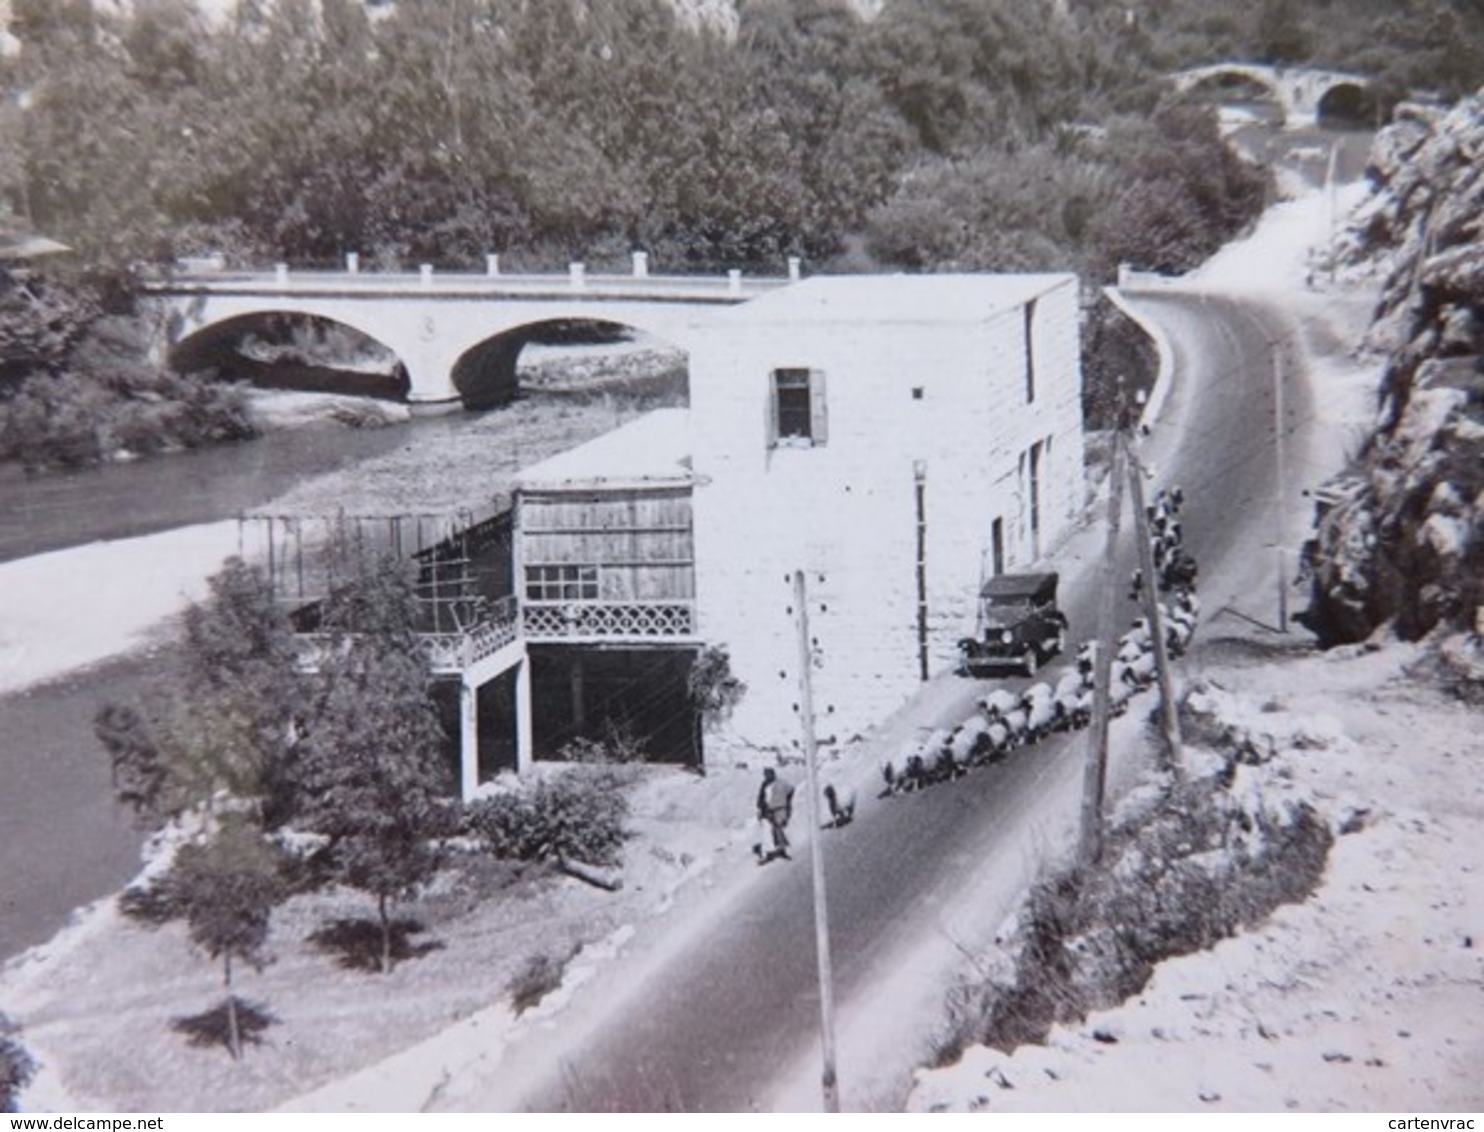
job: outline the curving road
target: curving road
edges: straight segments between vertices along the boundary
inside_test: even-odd
[[[465,1083],[446,1103],[472,1109],[740,1111],[818,1106],[818,1009],[807,849],[800,845],[793,863],[770,865],[709,896],[676,931],[644,925],[628,955],[605,969],[601,993],[577,996],[554,1029],[535,1031],[506,1053],[496,1079]],[[898,1101],[912,1064],[925,1059],[942,1016],[943,990],[973,940],[993,934],[1042,858],[1067,846],[1075,823],[1086,737],[1074,734],[1022,750],[1004,763],[916,795],[885,800],[867,799],[852,827],[825,835],[842,1095],[846,1108],[889,1106]],[[1173,350],[1176,381],[1142,453],[1161,484],[1180,482],[1186,491],[1185,541],[1201,564],[1206,623],[1271,567],[1275,483],[1270,345],[1290,329],[1280,314],[1250,303],[1161,292],[1130,297],[1136,308],[1164,328]],[[1063,600],[1077,637],[1092,635],[1101,536],[1076,538],[1057,562],[1067,580]],[[922,725],[956,723],[983,686],[944,674],[887,726],[885,743]],[[1312,415],[1305,383],[1290,366],[1284,390],[1294,442]],[[1133,712],[1119,726],[1136,727]]]

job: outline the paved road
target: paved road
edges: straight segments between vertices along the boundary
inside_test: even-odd
[[[731,900],[705,912],[712,922],[662,964],[610,975],[628,988],[622,1002],[606,1010],[577,1001],[563,1025],[573,1037],[545,1034],[507,1056],[499,1082],[490,1082],[468,1107],[520,1106],[532,1109],[732,1111],[817,1104],[818,1016],[808,863],[802,850],[793,864],[772,864]],[[924,1053],[941,1011],[942,985],[913,975],[942,970],[957,944],[952,931],[975,920],[993,926],[1012,905],[1039,853],[1065,840],[1076,808],[1085,738],[1074,735],[1038,745],[952,785],[870,805],[851,828],[824,837],[846,1107],[890,1104],[905,1081],[880,1069],[881,1048]],[[1273,407],[1268,344],[1283,332],[1279,316],[1230,301],[1162,295],[1135,303],[1168,330],[1179,377],[1153,435],[1142,446],[1161,483],[1180,482],[1188,494],[1185,540],[1214,586],[1202,587],[1220,603],[1227,580],[1251,574],[1253,551],[1271,529]],[[916,717],[897,720],[898,731],[961,719],[976,691],[973,683],[946,677],[928,686]],[[1095,586],[1085,582],[1064,596],[1076,637],[1092,634]],[[1303,382],[1290,377],[1287,400],[1295,426],[1311,413]],[[852,1079],[852,1056],[871,1076]],[[533,1087],[515,1088],[530,1073]]]

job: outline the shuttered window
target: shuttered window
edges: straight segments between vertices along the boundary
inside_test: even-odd
[[[824,371],[801,368],[781,368],[773,371],[769,398],[768,441],[770,446],[819,446],[826,443],[828,436],[826,385]]]

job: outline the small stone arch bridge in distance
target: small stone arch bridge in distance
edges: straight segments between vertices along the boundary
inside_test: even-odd
[[[788,283],[785,278],[745,279],[735,271],[724,277],[649,276],[637,256],[634,275],[588,275],[576,264],[564,275],[532,275],[435,273],[425,266],[419,273],[291,272],[281,265],[269,274],[192,270],[145,282],[144,289],[166,354],[230,322],[283,313],[323,318],[359,331],[396,354],[408,373],[407,401],[415,413],[498,406],[517,394],[516,360],[534,324],[573,320],[603,321],[639,330],[688,353],[704,322],[720,308],[737,305]],[[790,276],[796,278],[797,263],[790,263]]]
[[[1188,93],[1202,86],[1233,77],[1243,78],[1270,91],[1283,111],[1285,129],[1297,129],[1316,125],[1327,100],[1342,90],[1350,90],[1365,98],[1369,98],[1371,81],[1367,76],[1343,72],[1239,62],[1225,62],[1179,71],[1168,76],[1179,93]]]

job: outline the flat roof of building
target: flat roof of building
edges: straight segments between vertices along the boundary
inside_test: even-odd
[[[1029,273],[1025,274],[846,275],[812,277],[757,298],[719,315],[724,320],[785,324],[862,324],[983,322],[1062,286],[1076,286],[1076,276],[1070,273]]]
[[[649,413],[577,447],[521,470],[515,484],[522,490],[568,490],[633,488],[686,485],[691,482],[689,412],[686,408],[664,408]]]

